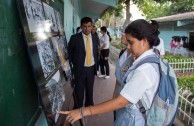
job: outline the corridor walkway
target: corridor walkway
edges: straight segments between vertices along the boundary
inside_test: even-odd
[[[110,78],[108,79],[104,79],[96,77],[95,79],[94,88],[94,103],[97,104],[110,99],[112,98],[113,92],[115,85],[115,78],[114,74],[115,70],[115,66],[113,64],[109,63],[110,65]],[[111,112],[109,113],[103,114],[90,117],[88,117],[88,122],[86,126],[113,126],[113,113]]]

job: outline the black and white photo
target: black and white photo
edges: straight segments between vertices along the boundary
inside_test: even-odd
[[[63,108],[62,107],[62,106],[65,101],[65,99],[64,84],[62,82],[60,73],[58,70],[56,73],[49,81],[45,86],[48,92],[49,92],[48,94],[48,98],[51,105],[51,108],[47,108],[47,109],[51,109],[54,116],[55,123],[56,123],[58,118],[59,114],[55,113]]]
[[[25,11],[28,24],[30,32],[32,33],[37,32],[39,32],[39,28],[44,26],[41,26],[44,24],[42,24],[45,20],[45,18],[42,4],[40,0],[23,0],[23,3]]]
[[[37,41],[36,43],[38,51],[39,56],[41,63],[42,68],[44,75],[45,79],[55,68],[55,65],[53,55],[50,44],[48,38],[47,40],[41,41]]]
[[[53,8],[45,3],[43,3],[43,5],[45,13],[46,20],[49,21],[50,25],[51,23],[50,28],[50,32],[58,32],[58,26],[57,25],[55,13]]]

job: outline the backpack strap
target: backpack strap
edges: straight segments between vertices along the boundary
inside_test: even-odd
[[[160,62],[160,58],[155,55],[150,55],[152,56],[148,56],[143,58],[138,62],[137,63],[132,65],[128,70],[123,78],[123,82],[126,83],[126,80],[130,72],[134,70],[140,66],[145,63],[154,63],[159,64]]]
[[[127,76],[128,76],[130,72],[134,70],[140,66],[145,63],[154,63],[158,64],[159,68],[160,76],[161,79],[161,66],[159,65],[160,63],[160,58],[156,55],[150,55],[152,56],[148,56],[142,59],[137,63],[130,67],[128,71],[126,73],[123,79],[123,82],[126,83]],[[139,105],[139,110],[142,114],[145,120],[145,124],[146,124],[146,120],[147,122],[146,117],[146,110],[142,102],[141,101],[140,99],[137,103],[138,107]],[[154,99],[156,95],[155,95],[153,99]],[[153,105],[153,102],[152,103]]]

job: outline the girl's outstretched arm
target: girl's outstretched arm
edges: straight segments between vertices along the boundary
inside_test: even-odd
[[[129,101],[122,96],[120,94],[119,96],[115,98],[104,102],[96,105],[83,108],[73,110],[69,111],[60,111],[57,113],[61,114],[65,114],[67,115],[66,119],[69,123],[73,124],[76,121],[84,117],[85,116],[89,116],[94,115],[101,114],[113,111],[124,107],[128,104],[129,104]]]

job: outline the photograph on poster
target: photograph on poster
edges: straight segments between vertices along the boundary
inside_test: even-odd
[[[60,36],[60,44],[64,53],[66,59],[68,59],[68,54],[67,41],[65,36]]]
[[[57,111],[62,110],[63,103],[65,102],[65,96],[64,87],[64,83],[62,83],[61,76],[60,77],[60,73],[58,70],[55,74],[49,81],[45,86],[45,87],[48,92],[48,98],[51,106],[50,107],[52,108],[45,108],[48,110],[46,111],[51,110],[54,117],[55,123],[56,123],[59,116],[60,115],[56,113]]]
[[[65,61],[65,63],[62,67],[64,72],[65,78],[67,80],[71,80],[72,78],[71,68],[69,62],[69,61],[68,59],[66,63]]]
[[[66,61],[63,50],[62,51],[62,47],[60,43],[59,37],[57,36],[58,37],[53,37],[51,38],[53,47],[54,53],[56,56],[58,60],[61,64],[65,64]]]
[[[71,77],[71,70],[68,58],[65,57],[68,57],[67,47],[66,38],[65,40],[64,36],[60,36],[60,38],[58,37],[53,37],[51,38],[53,46],[54,53],[59,61],[60,61],[62,69],[63,69],[65,76],[66,80],[69,80]]]
[[[40,60],[42,68],[44,75],[45,78],[47,78],[50,73],[55,69],[55,65],[53,55],[50,44],[49,40],[48,39],[46,40],[40,41],[36,41],[36,43],[37,47]]]
[[[64,32],[63,25],[62,24],[62,20],[59,12],[55,10],[56,20],[59,31],[60,32]]]
[[[55,14],[54,9],[45,3],[43,3],[44,10],[45,12],[45,16],[46,20],[50,22],[51,26],[50,27],[50,32],[58,32],[58,26],[57,25],[56,18]]]
[[[31,33],[38,32],[40,27],[42,27],[42,22],[46,20],[45,19],[42,5],[41,0],[23,0],[23,3],[25,11],[28,24],[29,28],[29,29]]]

